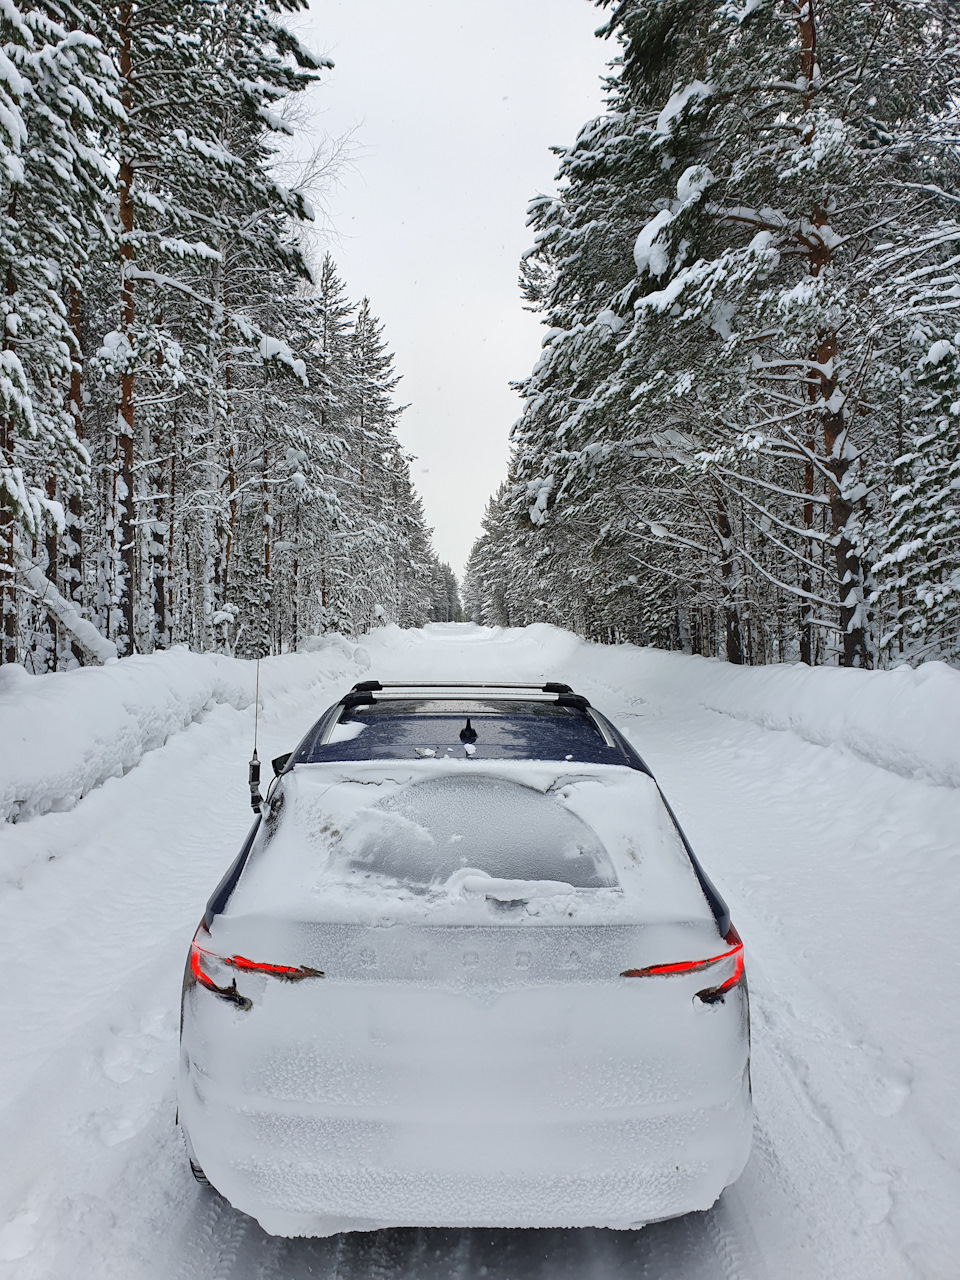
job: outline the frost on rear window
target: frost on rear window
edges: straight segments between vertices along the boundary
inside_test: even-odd
[[[548,795],[518,783],[493,778],[443,777],[410,785],[361,813],[344,833],[340,853],[354,870],[365,871],[419,886],[440,885],[467,867],[501,880],[552,881],[584,889],[617,887],[618,880],[608,854],[586,823]]]

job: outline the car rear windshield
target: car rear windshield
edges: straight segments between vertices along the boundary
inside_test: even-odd
[[[327,721],[320,721],[295,754],[295,763],[363,759],[403,759],[469,755],[489,759],[566,760],[595,763],[627,763],[624,751],[610,743],[592,715],[583,709],[561,705],[553,701],[415,698],[390,700],[345,709],[331,731]]]
[[[341,848],[353,870],[370,872],[412,885],[441,885],[466,868],[508,881],[553,881],[584,889],[619,887],[619,882],[610,857],[592,829],[554,796],[508,780],[468,774],[435,778],[402,787],[396,794],[364,811],[342,837]]]

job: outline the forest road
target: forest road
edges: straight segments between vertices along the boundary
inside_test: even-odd
[[[673,1280],[952,1280],[960,1275],[960,1133],[950,1085],[959,1053],[953,947],[959,897],[955,831],[960,830],[960,794],[949,788],[897,776],[863,759],[700,706],[677,683],[644,678],[644,651],[587,646],[562,632],[437,626],[364,638],[376,677],[566,679],[618,723],[649,761],[709,873],[727,898],[746,947],[752,1001],[756,1130],[748,1168],[711,1211],[635,1231],[406,1229],[311,1240],[275,1239],[191,1179],[175,1124],[178,999],[183,957],[206,897],[240,842],[249,820],[245,784],[254,713],[220,705],[71,809],[0,829],[0,860],[25,869],[0,882],[0,1026],[0,1280],[475,1280],[610,1280],[669,1277]],[[290,749],[311,721],[343,688],[333,682],[304,699],[292,693],[265,703],[260,719],[261,758]]]

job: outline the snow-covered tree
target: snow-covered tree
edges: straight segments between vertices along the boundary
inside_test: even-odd
[[[102,230],[112,175],[105,149],[123,114],[116,98],[116,75],[96,36],[77,27],[90,7],[43,0],[28,7],[7,3],[0,17],[0,267],[3,279],[0,367],[0,597],[2,617],[2,661],[14,661],[21,643],[20,626],[34,611],[18,608],[16,578],[19,560],[28,560],[46,529],[46,568],[54,593],[58,569],[56,533],[64,528],[63,494],[76,491],[86,478],[89,459],[77,434],[68,396],[79,355],[65,298],[76,288],[89,251]]]
[[[435,572],[432,593],[431,620],[437,622],[462,622],[463,613],[458,582],[450,565],[445,562],[440,562]]]
[[[904,403],[903,387],[919,370],[958,275],[952,257],[956,236],[943,217],[954,192],[960,10],[936,0],[880,6],[853,0],[690,0],[620,0],[604,31],[621,45],[608,82],[608,108],[561,157],[559,194],[531,205],[536,242],[525,264],[526,297],[549,327],[542,358],[523,387],[527,407],[515,433],[510,504],[520,528],[511,537],[553,575],[551,596],[570,615],[581,609],[587,630],[723,653],[733,661],[791,657],[869,666],[877,660],[884,599],[872,580],[899,434],[912,438],[924,412],[918,399]]]
[[[960,661],[960,333],[951,340],[942,339],[931,345],[912,393],[920,398],[926,426],[915,424],[915,434],[906,451],[894,462],[894,475],[899,482],[890,500],[891,519],[881,542],[883,553],[875,568],[882,598],[891,601],[892,624],[883,639],[883,647],[913,658],[935,657]]]
[[[305,50],[280,19],[304,7],[303,0],[216,0],[100,5],[94,0],[9,1],[0,8],[0,265],[5,281],[0,369],[0,589],[3,661],[23,660],[35,670],[180,643],[251,654],[290,649],[320,629],[362,630],[382,620],[426,619],[438,566],[398,438],[392,358],[368,303],[352,304],[329,257],[313,279],[299,230],[312,215],[305,187],[281,181],[281,142],[290,129],[290,101],[329,63]]]

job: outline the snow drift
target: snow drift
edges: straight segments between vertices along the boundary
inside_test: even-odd
[[[772,730],[789,731],[814,744],[846,750],[875,765],[908,778],[924,779],[940,785],[960,788],[960,671],[935,661],[915,669],[904,666],[888,672],[781,664],[758,667],[736,667],[719,660],[623,645],[615,647],[584,645],[566,674],[583,691],[594,694],[602,710],[604,685],[595,682],[596,654],[603,652],[606,679],[616,672],[627,691],[643,702],[695,704]]]
[[[256,663],[213,654],[198,654],[179,648],[169,651],[130,657],[112,665],[34,676],[18,666],[0,667],[0,819],[10,821],[73,807],[81,797],[110,778],[122,776],[144,756],[220,703],[240,710],[253,704],[256,684]],[[359,678],[369,661],[365,652],[337,635],[309,642],[305,653],[264,660],[261,664],[261,696],[275,697],[290,687],[307,689],[323,680]]]

